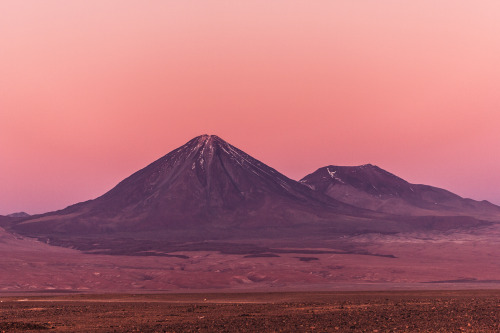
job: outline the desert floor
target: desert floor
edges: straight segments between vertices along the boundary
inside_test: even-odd
[[[434,291],[308,292],[263,293],[215,293],[169,294],[63,294],[21,296],[7,295],[0,297],[0,332],[208,332],[496,332],[500,331],[500,290]]]

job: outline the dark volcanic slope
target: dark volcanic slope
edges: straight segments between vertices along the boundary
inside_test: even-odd
[[[484,217],[500,217],[500,208],[486,201],[481,202],[463,198],[446,190],[426,185],[412,184],[374,165],[368,164],[360,166],[329,166],[321,168],[303,178],[300,182],[337,200],[359,207],[393,214],[412,215],[466,215]]]
[[[124,180],[111,190],[97,199],[77,204],[60,211],[30,218],[14,227],[17,232],[33,235],[61,233],[77,234],[165,230],[185,230],[205,232],[208,227],[211,231],[220,228],[227,229],[233,227],[245,228],[279,226],[289,226],[334,218],[334,214],[364,214],[363,210],[341,203],[288,178],[238,149],[216,136],[203,135],[195,138]]]

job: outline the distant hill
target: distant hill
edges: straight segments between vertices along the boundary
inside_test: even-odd
[[[361,208],[392,214],[405,215],[455,215],[476,216],[486,218],[500,218],[500,207],[485,201],[478,201],[463,198],[446,190],[427,185],[412,184],[397,176],[371,164],[357,166],[336,166],[332,165],[321,168],[303,178],[300,182],[341,202]]]
[[[7,215],[8,217],[21,218],[27,217],[31,216],[31,215],[25,212],[17,212],[15,213],[9,214]]]

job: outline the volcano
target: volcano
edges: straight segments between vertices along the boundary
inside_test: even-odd
[[[250,242],[252,249],[245,248],[244,252],[266,252],[262,249],[254,249],[257,243],[290,241],[293,245],[306,246],[306,239],[316,247],[322,240],[363,233],[393,233],[417,230],[438,230],[480,226],[486,223],[472,216],[410,216],[403,218],[393,210],[384,210],[372,205],[385,198],[398,196],[404,203],[421,204],[408,193],[416,189],[394,176],[373,167],[365,174],[360,170],[353,173],[363,177],[346,177],[341,170],[322,169],[298,183],[214,135],[202,135],[193,139],[125,179],[108,192],[96,199],[76,204],[59,211],[12,220],[4,226],[11,231],[58,245],[93,251],[97,248],[114,249],[114,254],[135,254],[153,250],[166,252],[179,251],[178,244],[189,244],[188,249],[208,248],[204,242],[222,242],[214,248],[225,248],[227,241]],[[331,189],[348,182],[356,195],[357,201],[333,196]],[[371,205],[358,202],[368,196],[372,198]]]
[[[473,216],[496,220],[500,218],[500,207],[485,201],[479,201],[463,198],[446,190],[428,185],[412,184],[401,178],[375,165],[367,164],[359,166],[336,166],[332,165],[321,168],[303,178],[300,182],[334,199],[357,207],[391,214],[425,216],[433,215],[444,216]]]
[[[29,218],[13,227],[18,232],[31,235],[50,234],[96,234],[122,232],[151,232],[181,230],[190,230],[191,234],[201,234],[218,230],[287,227],[325,221],[339,220],[341,217],[371,215],[366,211],[333,199],[285,176],[214,135],[203,135],[195,138],[127,178],[101,197],[71,206],[59,211]]]

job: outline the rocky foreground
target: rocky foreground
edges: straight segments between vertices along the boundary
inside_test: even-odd
[[[498,332],[500,328],[500,290],[490,291],[382,292],[302,293],[190,294],[138,295],[77,295],[34,297],[0,297],[0,332],[36,331],[59,332]]]

